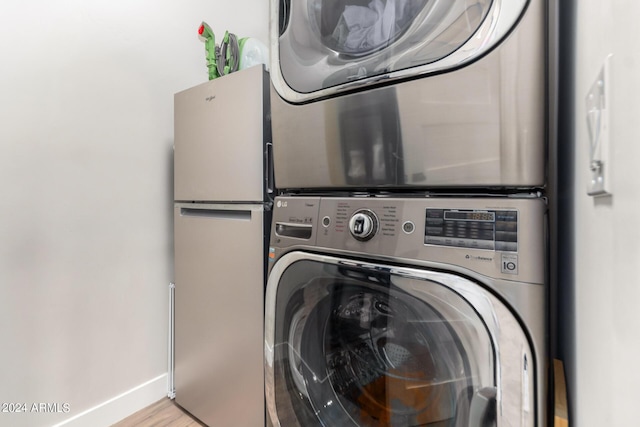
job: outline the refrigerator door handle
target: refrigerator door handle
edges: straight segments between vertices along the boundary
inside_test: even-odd
[[[266,147],[265,156],[266,154],[265,165],[266,193],[271,196],[275,190],[273,163],[273,144],[270,142],[266,143]]]
[[[200,217],[229,220],[236,220],[251,221],[251,210],[231,210],[207,208],[192,208],[180,207],[180,216]]]

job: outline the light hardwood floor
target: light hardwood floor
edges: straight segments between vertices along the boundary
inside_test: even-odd
[[[172,400],[168,398],[163,398],[157,402],[116,423],[111,427],[201,427],[206,426],[192,417]]]

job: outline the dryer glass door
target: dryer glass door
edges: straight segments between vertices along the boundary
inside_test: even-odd
[[[266,340],[273,340],[273,370],[268,375],[267,396],[272,422],[284,426],[470,426],[477,422],[474,417],[491,419],[491,396],[483,407],[474,396],[483,390],[495,391],[495,356],[487,327],[472,305],[450,289],[431,281],[412,281],[408,289],[401,278],[388,273],[353,266],[302,260],[289,265],[282,275],[272,296],[275,311],[266,315],[273,320],[273,335]],[[269,284],[272,293],[275,285]]]
[[[271,20],[280,24],[272,28],[272,48],[277,54],[276,58],[282,76],[289,88],[300,94],[309,94],[326,89],[366,80],[400,71],[437,63],[455,52],[456,56],[450,63],[434,66],[428,69],[453,68],[489,50],[498,43],[513,26],[526,6],[526,0],[301,0],[272,0],[277,13]]]

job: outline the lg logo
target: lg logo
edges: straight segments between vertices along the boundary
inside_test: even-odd
[[[282,201],[278,200],[276,204],[277,208],[286,208],[288,204],[288,202],[286,201]]]

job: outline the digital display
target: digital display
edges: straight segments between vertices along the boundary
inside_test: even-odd
[[[477,211],[447,211],[443,214],[445,219],[459,220],[476,221],[495,221],[495,212]]]

